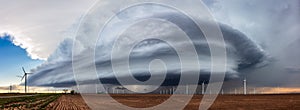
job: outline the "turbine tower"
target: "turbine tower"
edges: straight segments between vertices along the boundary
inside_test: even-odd
[[[11,85],[10,84],[9,89],[10,93],[12,93],[12,90],[13,86]]]
[[[202,95],[204,95],[205,90],[203,89],[205,89],[204,85],[205,87],[204,82],[202,82],[202,87],[201,85],[202,89]]]
[[[189,88],[187,84],[186,86],[186,93],[188,96],[189,92]]]
[[[243,80],[244,90],[244,95],[248,94],[247,93],[247,83],[246,79]]]
[[[235,96],[237,94],[237,90],[236,87],[234,93],[235,91]]]
[[[24,73],[24,75],[22,76],[16,76],[21,78],[21,82],[25,77],[25,93],[27,93],[27,75],[30,74],[34,74],[32,73],[27,73],[24,68],[23,66],[22,69]]]
[[[224,90],[222,88],[221,93],[223,96],[224,94]]]

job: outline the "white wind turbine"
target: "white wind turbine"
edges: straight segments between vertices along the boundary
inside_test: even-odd
[[[247,82],[246,77],[243,81],[244,89],[244,95],[248,94],[247,93]]]

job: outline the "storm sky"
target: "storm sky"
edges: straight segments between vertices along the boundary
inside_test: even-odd
[[[298,47],[300,46],[300,37],[298,32],[300,29],[300,2],[296,0],[282,1],[284,0],[233,0],[229,1],[215,0],[204,0],[211,13],[219,24],[223,34],[226,45],[228,59],[226,69],[226,79],[230,84],[243,78],[247,78],[251,86],[268,87],[278,86],[287,87],[299,87],[300,83],[298,79],[300,76],[300,62],[298,58],[300,54]],[[61,87],[70,86],[74,86],[75,82],[72,71],[72,46],[74,42],[82,46],[75,49],[81,50],[77,53],[73,53],[80,59],[75,59],[76,62],[81,62],[82,74],[89,74],[89,67],[95,64],[85,63],[89,56],[85,54],[85,52],[90,52],[93,45],[89,43],[89,31],[98,20],[92,20],[101,15],[86,15],[90,21],[82,24],[86,29],[86,33],[78,33],[87,36],[78,40],[72,39],[80,21],[84,13],[93,2],[86,2],[82,5],[82,1],[72,2],[72,7],[68,7],[69,12],[62,13],[57,10],[49,10],[42,12],[37,12],[31,16],[25,16],[27,19],[32,17],[41,19],[48,16],[34,16],[43,13],[50,13],[63,18],[59,19],[53,19],[50,27],[49,19],[39,20],[28,20],[29,22],[22,20],[11,20],[6,18],[13,18],[21,16],[17,14],[9,14],[5,17],[0,19],[7,22],[1,23],[0,32],[11,34],[14,39],[15,45],[21,45],[27,52],[32,59],[38,59],[45,60],[45,62],[31,71],[35,73],[29,79],[30,85],[39,86],[57,86]],[[176,41],[176,45],[184,49],[188,47],[188,43],[175,39],[179,34],[177,28],[166,22],[171,22],[175,24],[188,34],[195,46],[201,66],[201,80],[206,80],[210,73],[210,58],[209,49],[201,31],[197,31],[197,27],[185,16],[179,13],[153,6],[145,7],[147,6],[129,10],[123,14],[117,16],[118,21],[111,25],[112,29],[119,30],[137,17],[158,17],[167,21],[159,23],[149,21],[140,23],[129,28],[121,36],[121,40],[126,43],[137,37],[153,36]],[[170,45],[163,41],[155,39],[149,39],[141,42],[134,47],[130,56],[131,71],[138,80],[145,80],[150,77],[148,67],[151,60],[156,59],[161,59],[166,62],[167,72],[167,76],[166,85],[172,85],[177,83],[180,72],[180,66],[178,56],[175,51]],[[116,38],[115,34],[107,33],[104,37],[99,39],[96,46],[95,62],[99,78],[102,78],[103,83],[112,84],[117,83],[112,72],[110,57],[113,43]],[[26,6],[36,5],[41,7],[47,4],[26,2],[26,4],[21,7],[15,7],[16,13],[22,13],[21,9],[24,8],[29,11],[35,9],[26,8]],[[33,28],[25,32],[16,32],[16,27],[23,26]],[[184,71],[183,74],[197,74],[192,67],[188,71]],[[92,79],[87,76],[86,83],[92,83],[96,78]],[[62,1],[65,2],[57,7],[64,7],[69,5],[67,1]],[[151,15],[147,14],[147,11],[157,12],[157,14]],[[151,77],[160,77],[160,74],[151,75]],[[119,60],[125,59],[125,56],[120,55]],[[218,40],[212,44],[218,47]],[[122,73],[125,79],[128,75],[127,73]],[[9,10],[6,6],[2,8]],[[204,19],[198,21],[206,22]],[[48,41],[44,43],[40,40]],[[186,50],[186,54],[191,53]],[[65,25],[61,25],[62,21]],[[68,16],[67,18],[61,16]]]

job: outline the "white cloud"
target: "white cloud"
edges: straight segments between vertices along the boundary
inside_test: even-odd
[[[0,34],[7,33],[13,36],[13,44],[20,46],[26,50],[29,56],[33,59],[39,59],[46,60],[49,56],[57,47],[60,42],[67,37],[70,30],[70,27],[74,28],[74,24],[85,12],[89,7],[93,4],[94,0],[53,0],[49,1],[33,0],[25,0],[27,1],[19,0],[11,0],[7,1],[1,1],[0,14],[2,15],[0,18]]]
[[[290,0],[286,1],[278,0],[232,0],[228,1],[220,0],[215,0],[215,2],[211,3],[209,7],[217,20],[221,22],[229,25],[241,31],[259,43],[267,46],[269,52],[276,54],[281,51],[278,47],[283,47],[288,45],[293,41],[299,38],[298,31],[294,31],[300,29],[299,22],[300,24],[300,10],[299,12],[300,0]],[[209,1],[205,0],[203,1]]]

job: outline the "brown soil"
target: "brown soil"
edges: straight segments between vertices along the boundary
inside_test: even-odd
[[[29,96],[19,95],[16,96],[24,96],[22,97],[13,97],[9,98],[7,95],[7,98],[0,98],[0,110],[4,109],[5,110],[35,110],[42,109],[51,102],[60,96],[59,94],[37,94],[35,95]]]
[[[300,95],[291,95],[293,94],[285,95],[279,95],[275,94],[273,95],[245,95],[219,95],[217,99],[211,107],[210,109],[215,110],[233,109],[242,110],[266,110],[264,109],[273,110],[283,110],[281,109],[288,110],[300,110]],[[200,100],[199,96],[198,98],[194,98],[191,102],[186,108],[189,109],[197,109],[198,106],[200,101]]]
[[[84,101],[80,95],[63,95],[60,97],[55,101],[51,103],[47,106],[47,110],[90,110],[89,108]]]
[[[279,95],[276,94],[272,95],[219,95],[217,99],[211,107],[211,110],[229,109],[248,110],[267,109],[272,110],[277,109],[300,110],[300,94],[293,94]],[[142,108],[154,106],[163,102],[169,98],[169,95],[140,95],[136,94],[130,95],[122,95],[112,95],[113,98],[119,102],[125,105],[138,108]],[[89,110],[88,106],[85,103],[81,96],[77,95],[63,95],[56,101],[48,105],[48,109],[71,110]],[[199,102],[201,101],[202,95],[196,95],[185,108],[185,110],[197,110],[199,106]],[[97,106],[107,106],[106,108],[110,108],[109,106],[113,106],[115,102],[107,101],[107,97],[103,95],[96,95],[101,96],[94,105],[97,104]],[[166,109],[177,109],[175,108],[169,107]]]
[[[0,93],[0,96],[13,96],[26,95],[35,95],[35,93]]]
[[[277,95],[245,95],[219,95],[215,102],[213,104],[210,109],[214,110],[227,109],[238,109],[242,110],[245,109],[249,110],[266,109],[283,109],[296,110],[300,110],[300,95],[293,94],[287,95],[279,95],[275,94]],[[134,96],[127,95],[121,96],[123,95],[115,95],[114,98],[115,99],[123,104],[133,107],[141,108],[150,107],[161,103],[169,97],[165,95],[132,95]],[[187,110],[197,110],[200,104],[202,97],[202,95],[195,95],[193,98],[185,108]],[[135,103],[138,102],[140,103]]]

